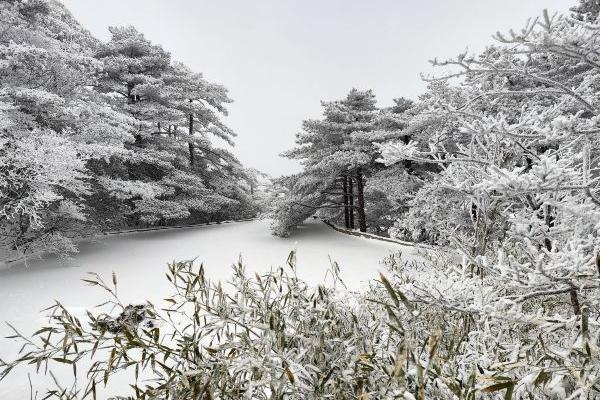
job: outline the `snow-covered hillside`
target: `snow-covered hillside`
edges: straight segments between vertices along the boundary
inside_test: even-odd
[[[267,220],[216,225],[203,227],[108,236],[96,242],[83,244],[79,255],[68,261],[53,259],[29,261],[28,265],[15,265],[9,270],[0,272],[0,320],[9,321],[23,333],[31,333],[44,323],[42,310],[56,299],[85,319],[84,309],[90,308],[106,299],[105,294],[95,288],[86,287],[81,280],[87,272],[96,272],[109,279],[113,270],[117,275],[120,295],[126,303],[147,299],[158,302],[167,295],[168,287],[164,272],[169,261],[196,258],[205,265],[208,278],[215,280],[227,280],[231,265],[241,254],[249,271],[263,271],[284,264],[290,249],[298,249],[298,275],[313,284],[322,283],[330,264],[329,257],[340,264],[342,277],[350,289],[358,289],[377,275],[378,261],[391,252],[401,251],[415,255],[416,249],[394,244],[348,236],[335,232],[320,221],[310,220],[290,239],[275,237],[269,233]],[[28,397],[29,385],[25,370],[16,372],[0,383],[0,399],[18,399]],[[10,340],[0,339],[0,358],[12,360],[19,348]],[[0,327],[0,336],[4,337],[11,333],[5,324]]]

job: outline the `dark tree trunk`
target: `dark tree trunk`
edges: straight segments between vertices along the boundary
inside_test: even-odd
[[[190,165],[193,167],[195,163],[194,154],[194,143],[190,141],[188,144],[189,150],[189,157]],[[194,129],[194,123],[193,116],[194,115],[190,114],[189,119],[189,135],[193,137]]]
[[[548,205],[546,205],[544,211],[544,219],[549,231],[555,224],[555,218],[553,214],[554,213],[553,208],[552,206]],[[549,238],[545,238],[544,243],[549,252],[550,251],[552,250],[552,243]]]
[[[343,191],[344,213],[344,218],[345,228],[349,228],[350,226],[350,219],[348,197],[348,182],[347,180],[344,176],[342,181],[343,185]]]
[[[578,294],[576,289],[569,290],[571,304],[575,315],[581,315],[581,308],[580,303],[578,298]],[[552,213],[553,211],[551,206],[546,206],[544,217],[546,225],[550,228],[554,226],[555,219]],[[548,251],[552,251],[552,241],[548,238],[544,238],[544,245]]]
[[[348,198],[349,220],[349,226],[350,230],[355,228],[354,212],[354,204],[353,181],[352,176],[348,176]]]
[[[356,171],[357,199],[357,208],[359,224],[359,228],[361,232],[366,232],[367,230],[365,211],[364,206],[365,208],[364,199],[364,191],[363,178],[361,168],[358,168]]]
[[[127,93],[128,103],[132,104],[136,102],[139,98],[136,95],[132,94],[134,87],[132,84],[128,84],[127,87]],[[139,147],[143,146],[142,145],[142,136],[139,132],[134,135],[135,140],[134,144]],[[140,123],[139,131],[141,132],[141,125]]]
[[[580,303],[579,303],[577,291],[574,289],[569,292],[570,296],[570,298],[573,309],[575,315],[581,315],[581,310]]]
[[[404,160],[404,167],[409,174],[411,174],[413,171],[413,161],[411,160]],[[408,144],[410,141],[411,137],[410,135],[406,135],[404,137],[403,135],[402,141],[405,143],[403,144]]]
[[[194,146],[193,142],[189,142],[188,144],[189,152],[189,156],[190,166],[194,167],[195,163]]]

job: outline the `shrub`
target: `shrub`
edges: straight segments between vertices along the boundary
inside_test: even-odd
[[[209,282],[202,266],[189,261],[171,263],[167,275],[173,293],[161,304],[123,304],[118,298],[116,275],[109,283],[96,274],[84,280],[106,291],[110,298],[96,313],[88,312],[89,323],[81,321],[58,302],[49,308],[51,323],[28,337],[15,330],[14,338],[23,342],[22,352],[14,362],[1,362],[0,379],[5,379],[15,367],[30,364],[49,372],[56,364],[68,364],[84,384],[63,389],[65,382],[57,382],[57,388],[48,390],[48,397],[64,400],[96,398],[101,385],[110,385],[121,371],[132,371],[131,393],[117,399],[171,400],[194,399],[474,399],[539,399],[582,395],[592,399],[597,394],[595,373],[598,365],[598,348],[591,339],[588,319],[565,321],[562,328],[546,331],[534,321],[523,321],[512,315],[487,315],[457,306],[457,302],[442,303],[444,282],[451,282],[452,271],[446,259],[433,257],[423,262],[406,262],[397,254],[385,260],[389,278],[382,275],[364,293],[350,293],[339,276],[339,267],[335,262],[325,276],[331,277],[329,284],[310,286],[296,276],[295,253],[291,252],[285,266],[261,275],[248,276],[241,261],[234,265],[231,281],[227,285]],[[471,281],[466,279],[452,290],[467,297],[473,292],[467,289],[478,277]],[[562,337],[578,329],[578,347]],[[432,286],[427,297],[420,290],[424,282]],[[83,368],[85,358],[92,359],[91,365]]]

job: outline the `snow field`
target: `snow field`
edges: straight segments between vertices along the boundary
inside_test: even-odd
[[[378,262],[391,252],[401,251],[409,257],[417,256],[417,250],[406,246],[340,234],[319,221],[308,221],[290,238],[273,237],[268,230],[269,220],[255,221],[102,237],[95,241],[82,244],[80,253],[71,260],[48,259],[44,260],[29,260],[27,265],[13,265],[11,269],[0,272],[0,320],[8,321],[24,334],[30,334],[46,323],[42,310],[56,299],[85,322],[85,311],[105,301],[108,297],[101,289],[86,286],[81,280],[89,272],[98,273],[109,282],[113,270],[118,278],[118,293],[124,304],[137,303],[147,300],[159,305],[170,292],[170,286],[165,277],[167,262],[195,259],[197,263],[204,263],[207,278],[213,281],[228,281],[231,271],[231,265],[241,257],[249,274],[266,272],[284,264],[290,251],[297,249],[297,275],[311,284],[322,283],[333,259],[341,266],[341,275],[350,290],[358,290],[370,280],[376,278],[380,267]],[[29,397],[29,384],[26,369],[15,370],[5,381],[0,382],[0,400],[18,400]],[[10,360],[14,358],[20,346],[9,339],[0,339],[0,358]],[[122,374],[107,391],[107,395],[123,394],[129,377]],[[34,389],[42,393],[52,378],[31,374]],[[70,365],[56,370],[57,379],[70,382],[73,378]],[[2,338],[12,333],[4,323],[0,328]]]

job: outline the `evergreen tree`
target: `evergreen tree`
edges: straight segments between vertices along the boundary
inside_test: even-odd
[[[579,0],[579,4],[571,9],[574,17],[582,21],[589,22],[595,22],[600,14],[600,0]]]
[[[164,49],[150,42],[133,28],[111,28],[112,38],[107,44],[100,42],[83,29],[60,2],[52,0],[11,0],[0,3],[0,23],[3,34],[0,38],[0,130],[0,223],[2,252],[26,253],[41,250],[63,252],[76,251],[72,239],[104,230],[139,224],[166,224],[178,221],[193,222],[232,217],[237,215],[252,216],[258,211],[248,185],[254,179],[230,152],[213,146],[210,138],[218,137],[231,144],[235,135],[219,118],[226,113],[225,105],[231,102],[224,87],[209,82],[180,63],[175,63]]]
[[[86,199],[91,190],[87,165],[93,160],[99,160],[125,153],[123,142],[130,134],[133,120],[114,110],[92,88],[98,64],[93,57],[93,49],[99,44],[72,17],[62,4],[52,1],[16,1],[0,2],[0,22],[3,34],[0,38],[0,107],[2,135],[0,141],[0,224],[2,231],[2,247],[19,253],[46,250],[62,252],[75,249],[71,239],[92,230],[94,223],[86,216]]]
[[[396,132],[384,129],[380,111],[375,105],[375,97],[371,90],[363,91],[352,89],[343,100],[322,103],[324,108],[323,119],[303,121],[303,131],[296,135],[297,147],[285,153],[286,157],[299,160],[305,169],[302,173],[280,180],[278,184],[287,185],[287,197],[275,212],[277,222],[273,230],[278,234],[284,234],[317,210],[323,217],[336,219],[341,217],[340,209],[343,210],[343,222],[347,228],[354,228],[355,219],[361,232],[367,231],[366,206],[364,190],[366,178],[377,168],[376,160],[379,154],[375,144],[390,139]],[[391,124],[389,119],[386,123]]]
[[[112,39],[98,50],[96,57],[105,65],[99,80],[99,91],[121,97],[116,106],[131,114],[137,121],[138,129],[131,149],[133,156],[116,162],[122,165],[117,183],[121,190],[113,185],[108,189],[112,193],[120,193],[130,207],[130,215],[137,217],[133,222],[166,224],[169,220],[196,219],[204,220],[214,218],[221,209],[249,200],[237,190],[231,190],[229,180],[238,181],[246,179],[243,167],[231,153],[223,149],[214,148],[211,143],[211,135],[233,144],[234,133],[220,121],[219,114],[226,114],[225,104],[231,102],[224,87],[208,82],[185,66],[171,61],[170,55],[159,46],[154,45],[132,27],[120,28],[111,28]],[[139,191],[141,181],[144,186],[144,192]],[[109,165],[105,165],[108,170],[113,168]]]
[[[561,15],[554,17],[546,12],[520,31],[496,35],[497,44],[476,55],[463,54],[454,59],[435,64],[456,69],[435,80],[423,101],[431,102],[419,119],[442,124],[427,141],[415,135],[410,142],[395,141],[381,147],[383,160],[389,165],[407,160],[439,165],[441,170],[419,190],[412,204],[420,216],[441,233],[442,242],[462,255],[462,260],[456,271],[449,272],[447,262],[431,263],[429,272],[421,271],[407,289],[412,297],[447,310],[469,310],[475,325],[470,329],[484,336],[520,337],[500,352],[507,355],[527,342],[532,343],[517,369],[503,368],[495,373],[509,373],[516,383],[540,371],[539,360],[549,354],[545,343],[553,343],[552,354],[561,354],[543,365],[544,371],[552,371],[550,388],[560,388],[561,397],[591,396],[598,378],[589,366],[597,357],[587,350],[588,338],[597,337],[598,330],[589,328],[587,321],[597,318],[597,283],[600,264],[598,240],[600,222],[599,137],[599,102],[598,30],[595,24]],[[512,327],[505,327],[504,315],[511,315]],[[464,296],[471,286],[476,287],[472,295]]]

